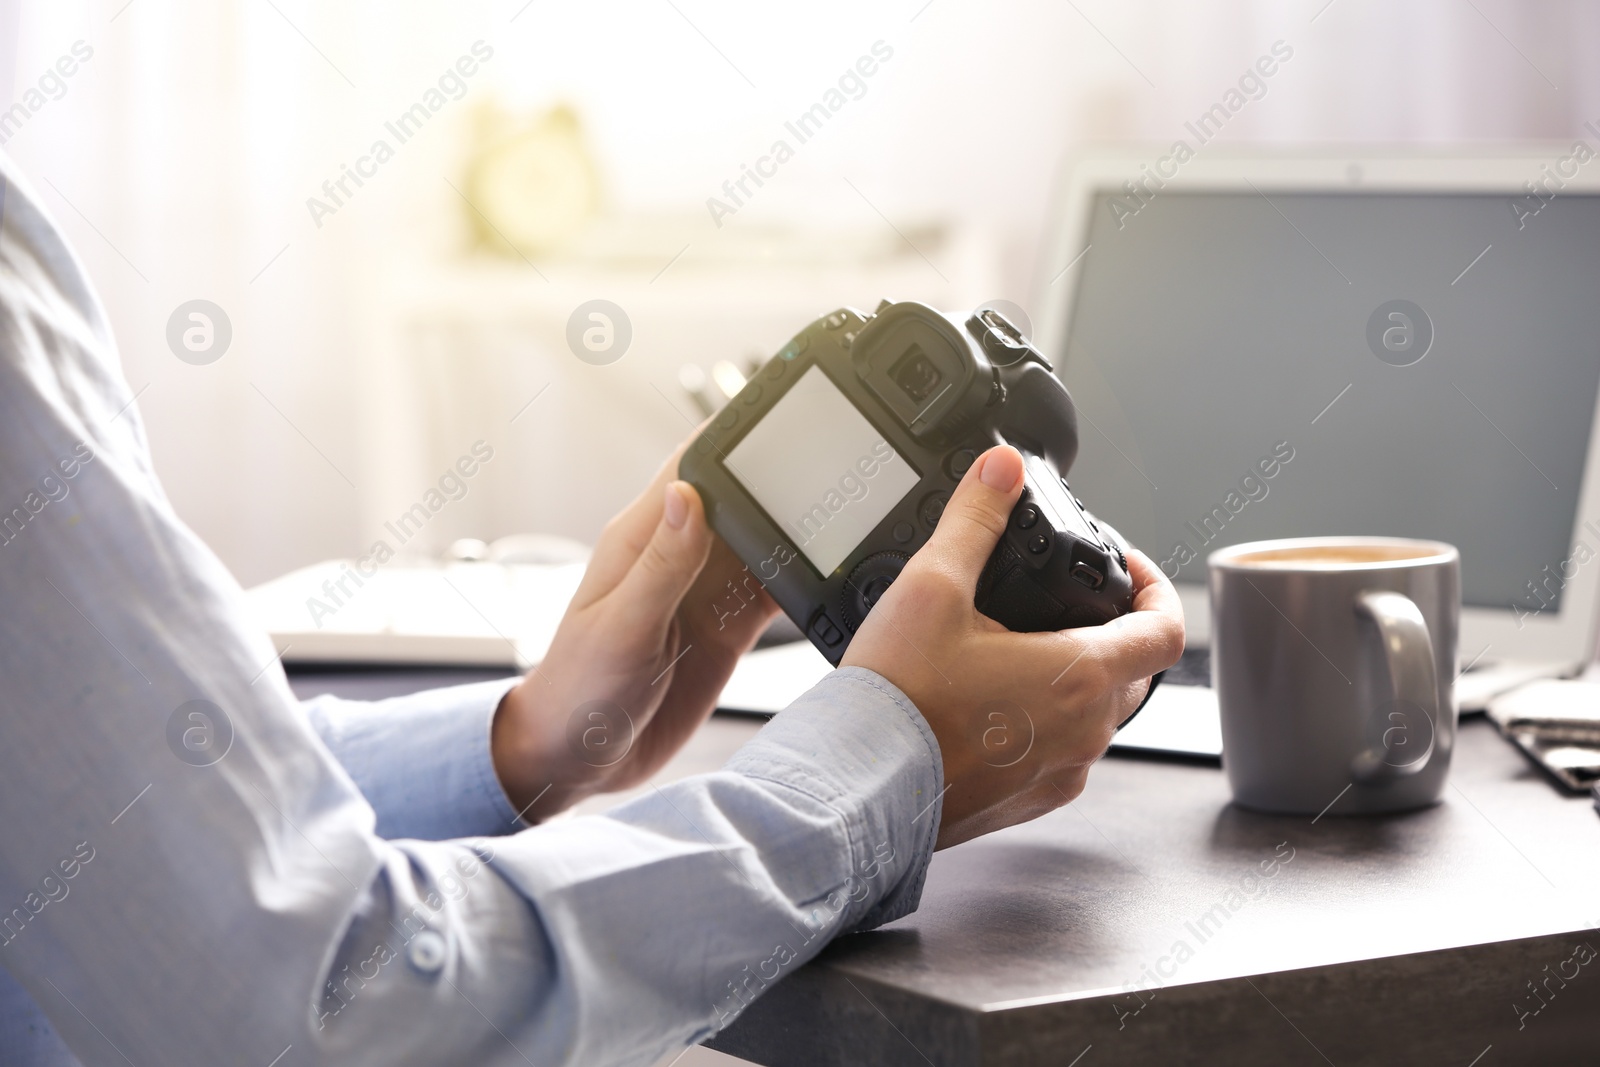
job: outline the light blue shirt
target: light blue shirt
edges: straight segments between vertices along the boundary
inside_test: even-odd
[[[870,671],[838,670],[769,724],[719,772],[665,785],[604,815],[568,817],[524,829],[493,774],[488,725],[510,679],[376,703],[293,699],[267,637],[249,624],[238,584],[175,514],[160,488],[104,315],[80,267],[9,162],[0,161],[5,178],[0,247],[0,1011],[0,1063],[177,1065],[252,1064],[642,1064],[709,1035],[838,934],[883,923],[915,908],[940,819],[941,761],[932,731],[904,695]]]

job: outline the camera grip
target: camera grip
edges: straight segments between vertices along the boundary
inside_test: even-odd
[[[1005,389],[1005,401],[995,418],[1000,437],[1027,453],[1043,456],[1059,475],[1066,475],[1076,458],[1078,440],[1076,410],[1070,396],[1050,370],[1032,361],[996,369]]]
[[[1132,581],[1126,569],[1125,552],[1112,528],[1097,523],[1079,508],[1063,484],[1029,456],[1030,474],[1036,476],[1013,508],[1004,533],[980,575],[974,601],[981,612],[1017,632],[1039,632],[1105,624],[1132,610]]]
[[[1114,556],[1104,561],[1112,580],[1109,588],[1098,595],[1075,583],[1055,583],[1053,590],[1045,587],[1038,579],[1043,575],[1033,575],[1009,538],[1003,536],[981,572],[974,601],[981,612],[1017,632],[1049,631],[1107,624],[1132,610],[1132,580],[1126,569],[1126,547],[1115,529],[1084,514]],[[1154,676],[1142,702],[1118,726],[1119,731],[1141,711],[1159,684],[1165,671]],[[1019,511],[1029,505],[1027,493],[1013,509],[1007,530],[1017,527]]]

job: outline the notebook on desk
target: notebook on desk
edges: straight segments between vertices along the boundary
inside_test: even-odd
[[[584,563],[552,565],[487,562],[392,563],[358,572],[356,561],[331,560],[300,569],[246,591],[246,601],[256,620],[269,634],[285,664],[344,663],[348,664],[464,666],[525,670],[542,659],[584,572]]]
[[[1600,168],[1533,196],[1527,188],[1569,145],[1486,158],[1209,154],[1150,172],[1165,153],[1091,153],[1065,174],[1035,305],[1038,341],[1071,391],[1079,413],[1080,454],[1069,475],[1076,493],[1173,576],[1184,604],[1190,646],[1185,660],[1114,746],[1190,753],[1221,744],[1204,656],[1210,642],[1205,557],[1217,548],[1258,539],[1325,534],[1393,535],[1446,540],[1461,550],[1463,598],[1458,699],[1463,711],[1481,710],[1493,695],[1534,678],[1572,675],[1593,658],[1600,581],[1600,468],[1595,422],[1600,383],[1600,305],[1592,290],[1600,269]]]

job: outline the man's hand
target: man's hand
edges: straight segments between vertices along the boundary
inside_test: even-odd
[[[545,660],[505,696],[494,720],[492,743],[495,770],[512,803],[531,821],[547,817],[590,795],[639,785],[659,769],[706,719],[739,657],[754,644],[778,608],[762,587],[707,524],[700,499],[691,485],[674,479],[682,447],[665,462],[650,486],[605,527],[579,588],[560,625]]]
[[[1045,633],[1014,633],[978,612],[973,602],[977,580],[1006,525],[1023,486],[1022,457],[1007,445],[987,451],[969,470],[946,507],[933,537],[912,559],[857,632],[841,664],[869,668],[898,686],[919,708],[939,742],[947,787],[937,847],[941,848],[1036,817],[1071,801],[1083,790],[1089,766],[1106,751],[1115,729],[1139,706],[1152,675],[1176,662],[1183,648],[1183,620],[1176,592],[1159,569],[1142,554],[1130,550],[1129,563],[1135,585],[1134,611],[1106,625]]]

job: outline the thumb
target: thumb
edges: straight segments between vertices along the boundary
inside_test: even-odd
[[[988,449],[969,469],[942,513],[937,528],[921,554],[927,554],[943,569],[957,577],[966,585],[974,588],[1009,519],[1011,510],[1020,496],[1024,482],[1022,457],[1016,449],[1007,444]]]
[[[699,574],[709,555],[712,541],[700,498],[692,485],[682,481],[672,481],[665,486],[662,514],[649,540],[629,570],[608,596],[628,606],[627,617],[658,627],[664,633],[681,601]]]

